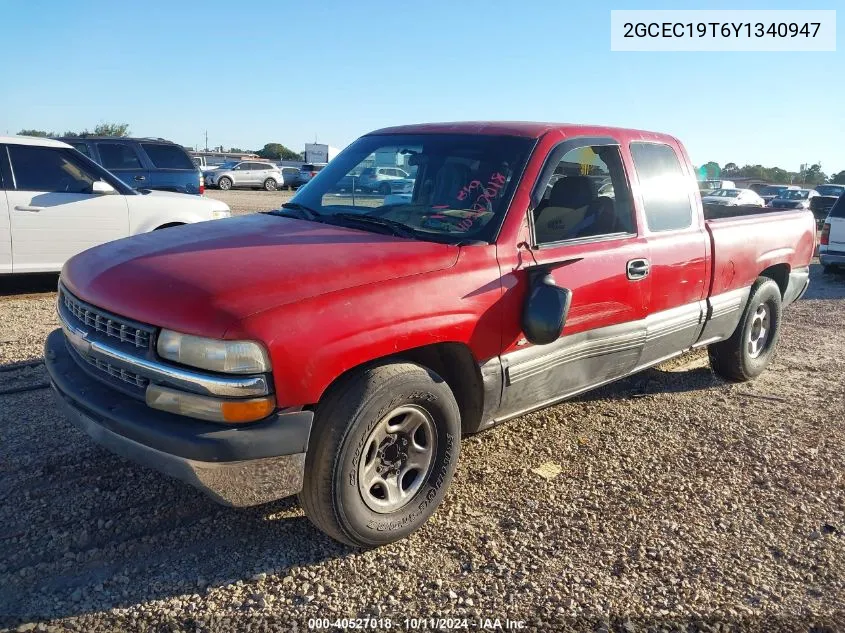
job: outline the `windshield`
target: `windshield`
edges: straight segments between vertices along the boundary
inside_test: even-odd
[[[782,199],[793,200],[803,200],[808,198],[809,194],[809,190],[785,190],[777,196]]]
[[[736,189],[719,189],[708,194],[708,196],[723,197],[736,197],[739,195],[740,191]]]
[[[458,134],[424,134],[420,135],[374,135],[360,138],[340,154],[298,192],[291,202],[328,216],[347,214],[365,215],[401,224],[411,229],[418,238],[456,243],[468,240],[493,241],[535,140],[521,137]]]
[[[240,161],[228,161],[219,165],[219,169],[231,169],[240,163]]]
[[[770,195],[775,196],[788,189],[786,186],[766,186],[759,192],[761,196],[765,196]]]
[[[820,185],[816,187],[816,191],[823,196],[830,196],[837,197],[842,196],[845,191],[845,185]]]

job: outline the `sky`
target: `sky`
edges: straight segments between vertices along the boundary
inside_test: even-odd
[[[709,9],[839,9],[837,31],[844,33],[842,0],[809,2],[710,0],[704,2],[568,0],[429,0],[414,2],[319,0],[314,1],[146,0],[140,3],[105,0],[0,0],[0,39],[7,54],[0,70],[0,134],[14,134],[24,128],[61,132],[93,127],[100,122],[127,122],[133,135],[162,137],[190,146],[218,145],[253,149],[278,141],[299,152],[313,140],[341,148],[368,131],[394,124],[459,120],[528,120],[603,124],[668,132],[684,141],[695,165],[709,161],[760,164],[797,171],[801,163],[821,162],[827,174],[845,169],[845,43],[840,35],[836,52],[764,53],[610,52],[610,9],[704,8]]]

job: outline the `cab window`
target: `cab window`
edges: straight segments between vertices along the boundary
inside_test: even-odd
[[[533,220],[536,244],[544,244],[634,232],[631,199],[618,145],[585,145],[569,150],[559,161],[545,188],[541,202],[533,211]]]

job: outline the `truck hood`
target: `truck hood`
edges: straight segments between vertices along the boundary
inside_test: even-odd
[[[100,308],[142,322],[199,336],[222,337],[229,326],[257,312],[320,295],[367,284],[449,268],[456,263],[460,248],[456,246],[405,239],[348,228],[262,214],[256,214],[157,231],[111,242],[79,254],[66,262],[61,280],[74,295]]]

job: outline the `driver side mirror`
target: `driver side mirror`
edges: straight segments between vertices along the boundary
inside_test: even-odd
[[[116,191],[107,181],[99,180],[92,183],[91,188],[91,193],[98,195],[114,194]]]
[[[534,271],[530,278],[530,287],[523,310],[522,319],[522,329],[528,341],[534,344],[542,345],[552,343],[560,337],[571,304],[572,294],[570,290],[557,286],[549,271],[544,269]]]

